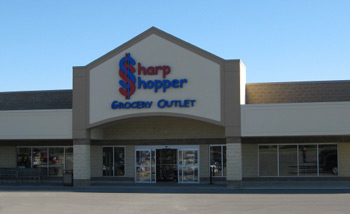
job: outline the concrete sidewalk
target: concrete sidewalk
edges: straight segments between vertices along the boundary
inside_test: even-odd
[[[171,193],[198,194],[202,193],[213,194],[247,193],[350,193],[350,181],[244,181],[242,188],[228,188],[223,184],[215,184],[211,185],[207,184],[113,184],[107,183],[97,185],[96,183],[88,187],[80,188],[70,187],[59,185],[42,185],[38,184],[4,185],[0,186],[0,192],[5,191],[46,191],[69,192],[91,192],[114,193]]]

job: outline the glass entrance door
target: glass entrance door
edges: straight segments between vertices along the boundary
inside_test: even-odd
[[[178,182],[181,183],[198,183],[199,181],[199,158],[198,151],[200,150],[192,149],[178,149]]]
[[[178,182],[178,174],[177,153],[177,149],[157,149],[156,152],[156,178],[157,182]]]
[[[156,153],[154,149],[137,149],[136,152],[136,163],[135,182],[138,183],[155,183],[156,181]]]

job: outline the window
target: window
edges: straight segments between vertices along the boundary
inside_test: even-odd
[[[210,149],[210,167],[211,165],[214,169],[213,172],[213,176],[220,177],[226,176],[226,146],[224,145],[214,145],[209,147]]]
[[[260,165],[259,172],[259,176],[277,176],[277,161],[278,163],[277,156],[277,146],[275,145],[266,145],[264,146],[260,146],[259,149],[259,167]]]
[[[71,147],[17,147],[17,168],[41,168],[41,175],[56,176],[63,176],[63,170],[72,170],[72,166],[73,148]]]
[[[294,145],[259,145],[259,176],[338,176],[338,165],[337,144],[296,144]]]
[[[103,147],[103,176],[124,176],[125,174],[125,147]]]

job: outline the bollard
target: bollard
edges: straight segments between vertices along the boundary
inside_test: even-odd
[[[210,166],[210,184],[213,184],[212,178],[213,179],[214,166]]]

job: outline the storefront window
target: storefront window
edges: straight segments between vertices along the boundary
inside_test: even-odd
[[[330,145],[319,145],[318,151],[319,155],[319,175],[322,176],[334,176],[338,175],[338,167],[337,145],[333,144],[328,144]]]
[[[58,176],[63,176],[63,169],[73,170],[73,148],[71,147],[19,147],[17,150],[17,168],[41,168],[41,175]]]
[[[125,148],[123,147],[103,147],[103,176],[124,176],[125,174]]]
[[[300,144],[298,145],[259,145],[259,176],[338,176],[337,145],[335,144]]]
[[[37,148],[32,148],[32,157],[33,165],[32,163],[33,168],[41,168],[41,174],[46,175],[47,175],[47,159],[48,157],[47,152],[47,148],[43,147],[39,147]]]
[[[262,146],[259,146],[259,167],[260,165],[259,172],[259,176],[276,176],[278,175],[277,160],[277,145],[266,145]]]
[[[103,150],[103,176],[113,176],[113,147],[104,147]]]
[[[302,176],[317,176],[318,174],[317,167],[317,145],[299,145],[299,175]]]
[[[17,154],[17,167],[20,168],[31,168],[32,164],[31,166],[31,148],[19,148]]]
[[[114,150],[115,157],[114,160],[114,175],[117,176],[124,176],[125,174],[125,157],[124,148],[122,147],[115,147]]]
[[[73,147],[66,147],[65,150],[65,170],[73,170]]]
[[[298,169],[297,150],[297,145],[280,145],[279,148],[279,175],[282,176],[297,176],[298,174]]]
[[[49,164],[49,175],[52,176],[61,176],[63,175],[64,165],[64,148],[60,147],[58,148],[52,147],[54,148],[49,148],[49,160],[48,158]]]
[[[220,145],[216,146],[210,146],[210,166],[213,167],[213,176],[226,176],[226,146],[224,145]]]

